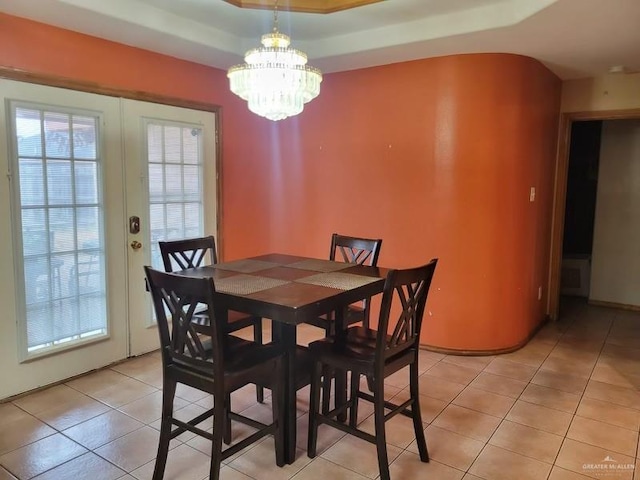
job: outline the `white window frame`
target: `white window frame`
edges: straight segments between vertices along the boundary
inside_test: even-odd
[[[105,325],[105,333],[76,338],[29,352],[28,347],[26,294],[25,282],[21,198],[19,172],[19,156],[15,121],[16,109],[23,108],[82,116],[96,117],[96,151],[98,170],[98,203],[100,211],[100,234],[103,239],[103,247],[106,241],[104,192],[104,151],[105,141],[103,134],[104,117],[101,111],[13,99],[7,98],[6,104],[9,145],[8,174],[10,179],[11,219],[11,228],[13,236],[14,271],[16,302],[16,314],[18,338],[18,361],[22,363],[110,339],[112,328],[109,301],[109,260],[106,247],[103,249],[104,261],[105,309],[106,320]]]

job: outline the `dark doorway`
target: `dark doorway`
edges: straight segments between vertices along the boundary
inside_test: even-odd
[[[587,298],[589,294],[590,266],[592,249],[597,190],[598,172],[602,126],[602,121],[576,121],[572,123],[570,143],[563,244],[562,253],[561,288],[561,294]]]

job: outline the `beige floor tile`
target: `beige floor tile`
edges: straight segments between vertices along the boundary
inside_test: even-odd
[[[87,448],[92,450],[108,443],[116,439],[142,427],[142,423],[118,411],[113,410],[70,428],[63,431],[65,435]]]
[[[436,461],[463,471],[466,471],[471,465],[484,446],[483,442],[431,425],[425,431],[428,450],[430,458]],[[407,449],[413,453],[419,454],[415,440]]]
[[[565,412],[518,400],[505,419],[558,435],[564,436],[568,429],[572,419],[572,415]]]
[[[0,467],[0,480],[17,480],[15,476],[14,476],[8,471],[1,466]]]
[[[157,376],[160,375],[160,384],[158,388],[162,387],[162,360],[156,356],[150,354],[146,354],[126,361],[110,367],[115,371],[144,382],[156,386],[155,381]],[[147,380],[152,380],[152,383],[151,383]]]
[[[583,396],[613,403],[622,406],[636,409],[640,409],[640,392],[636,390],[590,380]]]
[[[54,404],[48,409],[35,415],[40,419],[58,430],[63,430],[110,411],[108,406],[83,394],[79,394],[82,395],[72,403],[63,405],[58,404]]]
[[[321,457],[317,457],[310,463],[302,469],[299,473],[295,475],[295,480],[325,480],[329,479],[336,480],[366,480],[366,477],[344,467],[329,461]]]
[[[499,424],[502,419],[466,408],[451,404],[435,419],[432,425],[466,436],[485,442],[489,439]]]
[[[526,457],[492,445],[486,445],[468,472],[488,480],[546,480],[548,476],[552,466],[529,457]]]
[[[442,362],[449,363],[472,369],[478,372],[482,371],[496,356],[491,355],[487,356],[474,356],[452,355],[446,355],[442,360]]]
[[[537,343],[529,342],[529,343],[517,351],[501,355],[502,358],[505,358],[511,361],[527,365],[538,368],[544,361],[553,348],[553,345],[542,343]]]
[[[577,416],[576,416],[572,422],[567,434],[567,438],[603,448],[619,453],[630,456],[635,456],[638,442],[638,432],[607,424],[599,421]]]
[[[497,394],[469,386],[458,395],[451,403],[501,418],[505,416],[516,400],[507,396]]]
[[[483,480],[481,478],[471,474],[468,473],[463,476],[462,480]]]
[[[531,403],[571,413],[575,412],[580,400],[580,395],[561,391],[556,389],[530,383],[519,399]]]
[[[321,457],[325,459],[349,469],[369,478],[376,478],[379,474],[376,446],[352,435],[347,435],[323,453]],[[403,450],[387,443],[387,451],[388,461],[391,463],[401,454]],[[306,451],[304,454],[306,459]]]
[[[62,464],[87,452],[85,448],[60,434],[54,434],[1,456],[0,457],[0,463],[7,469],[20,479],[30,479]]]
[[[248,476],[232,468],[227,465],[223,465],[220,470],[220,480],[253,480]],[[202,480],[207,480],[208,476],[207,477]]]
[[[447,356],[440,353],[432,352],[424,350],[420,350],[418,360],[418,372],[420,375]]]
[[[570,360],[559,357],[554,357],[552,353],[543,363],[540,368],[541,371],[550,371],[561,374],[567,374],[578,377],[588,379],[592,372],[595,362],[591,363],[584,363],[577,359]]]
[[[155,422],[161,418],[162,400],[162,391],[158,391],[151,394],[119,407],[118,410],[143,423],[148,424]],[[174,397],[174,410],[176,411],[188,405],[188,402],[178,397]]]
[[[16,449],[30,443],[54,434],[56,431],[36,418],[10,403],[0,404],[0,422],[2,433],[0,436],[0,455]]]
[[[303,450],[297,450],[294,463],[283,467],[276,466],[274,439],[268,436],[267,438],[236,458],[227,465],[257,480],[286,479],[290,478],[312,461]]]
[[[386,443],[403,449],[407,447],[411,442],[415,440],[415,432],[412,419],[401,415],[397,415],[385,422],[385,429]],[[359,425],[360,429],[369,433],[374,434],[374,416],[372,415]]]
[[[518,397],[526,387],[527,383],[519,380],[513,379],[499,375],[496,375],[482,371],[470,385],[472,387],[477,388],[498,394],[514,398]]]
[[[625,468],[629,465],[633,465],[635,459],[609,450],[579,442],[571,439],[565,439],[555,463],[558,467],[592,478],[611,480],[632,480],[633,474],[633,468]]]
[[[128,472],[132,471],[155,459],[157,453],[159,436],[159,432],[151,427],[146,426],[125,435],[95,450],[97,454],[124,470]],[[169,448],[175,448],[180,443],[176,440],[173,440]]]
[[[593,366],[599,357],[602,346],[602,342],[592,343],[594,342],[586,343],[583,341],[570,341],[565,344],[562,338],[556,347],[552,351],[548,357],[562,359],[572,362],[576,361],[581,364]]]
[[[210,458],[206,455],[184,444],[169,452],[163,480],[202,480],[208,476],[210,469]],[[155,459],[130,473],[137,479],[142,480],[152,480],[152,477],[155,464]]]
[[[402,389],[409,385],[409,368],[404,368],[393,374],[385,378],[384,381],[385,385],[389,385],[397,388]]]
[[[454,364],[453,363],[439,362],[429,369],[425,374],[457,383],[467,386],[478,374],[478,371],[474,369]]]
[[[465,387],[460,384],[425,374],[424,374],[419,377],[419,391],[421,395],[425,395],[445,402],[449,402],[459,394]]]
[[[585,476],[556,466],[554,466],[548,480],[589,480],[590,477]]]
[[[548,463],[552,465],[560,448],[564,437],[546,432],[527,426],[505,420],[500,425],[489,441],[491,445],[497,446],[516,453]]]
[[[187,422],[196,417],[206,412],[206,409],[196,404],[187,404],[186,406],[180,409],[174,410],[174,417],[182,421]],[[176,439],[182,442],[186,442],[194,438],[197,434],[187,431],[175,437]],[[213,420],[211,416],[201,422],[197,426],[205,431],[213,428]],[[159,431],[161,426],[161,420],[159,419],[148,425]]]
[[[188,402],[197,402],[212,395],[208,393],[191,387],[183,384],[178,384],[176,391],[176,396]]]
[[[427,479],[450,480],[459,480],[463,477],[464,472],[453,468],[433,460],[428,463],[421,462],[418,455],[405,450],[390,466],[390,477],[394,479]]]
[[[110,480],[119,479],[127,473],[91,452],[89,452],[76,458],[42,474],[37,476],[34,480],[50,480],[73,479]]]
[[[587,384],[588,380],[574,375],[559,373],[551,371],[539,370],[534,376],[531,383],[552,388],[570,393],[578,394],[582,394]]]
[[[626,388],[640,390],[640,374],[636,374],[629,370],[627,371],[622,370],[619,365],[614,364],[610,361],[597,363],[591,375],[591,380],[597,381]],[[638,368],[635,372],[640,372]]]
[[[100,371],[74,380],[67,383],[67,385],[111,407],[116,408],[155,392],[156,388],[127,376],[109,369]]]
[[[582,417],[589,418],[610,424],[636,431],[640,429],[640,411],[626,407],[624,407],[611,403],[587,397],[583,397],[580,402],[576,414]]]
[[[537,367],[528,366],[521,363],[511,361],[502,357],[496,357],[484,370],[485,372],[503,376],[518,380],[527,382],[532,378],[536,371]]]
[[[420,403],[421,417],[423,424],[427,424],[432,422],[443,409],[447,406],[448,402],[440,400],[424,395],[420,395],[419,402]],[[397,394],[391,399],[392,403],[400,404],[409,399],[409,389],[404,389]],[[372,408],[370,412],[374,412]]]
[[[318,435],[316,447],[317,456],[321,454],[346,435],[346,433],[325,424],[321,424],[318,428]],[[297,419],[297,433],[296,437],[297,443],[297,447],[303,451],[307,451],[308,437],[308,413]]]

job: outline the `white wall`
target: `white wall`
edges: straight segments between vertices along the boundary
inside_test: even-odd
[[[598,77],[564,81],[562,89],[561,112],[585,112],[615,110],[640,109],[640,73],[634,74],[609,74]]]
[[[628,305],[640,305],[640,120],[603,121],[603,127],[600,158],[592,262],[590,300],[600,301]]]

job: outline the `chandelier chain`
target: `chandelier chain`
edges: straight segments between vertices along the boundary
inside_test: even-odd
[[[278,28],[278,0],[275,0],[274,7],[274,25],[273,29],[274,33],[279,31]]]

